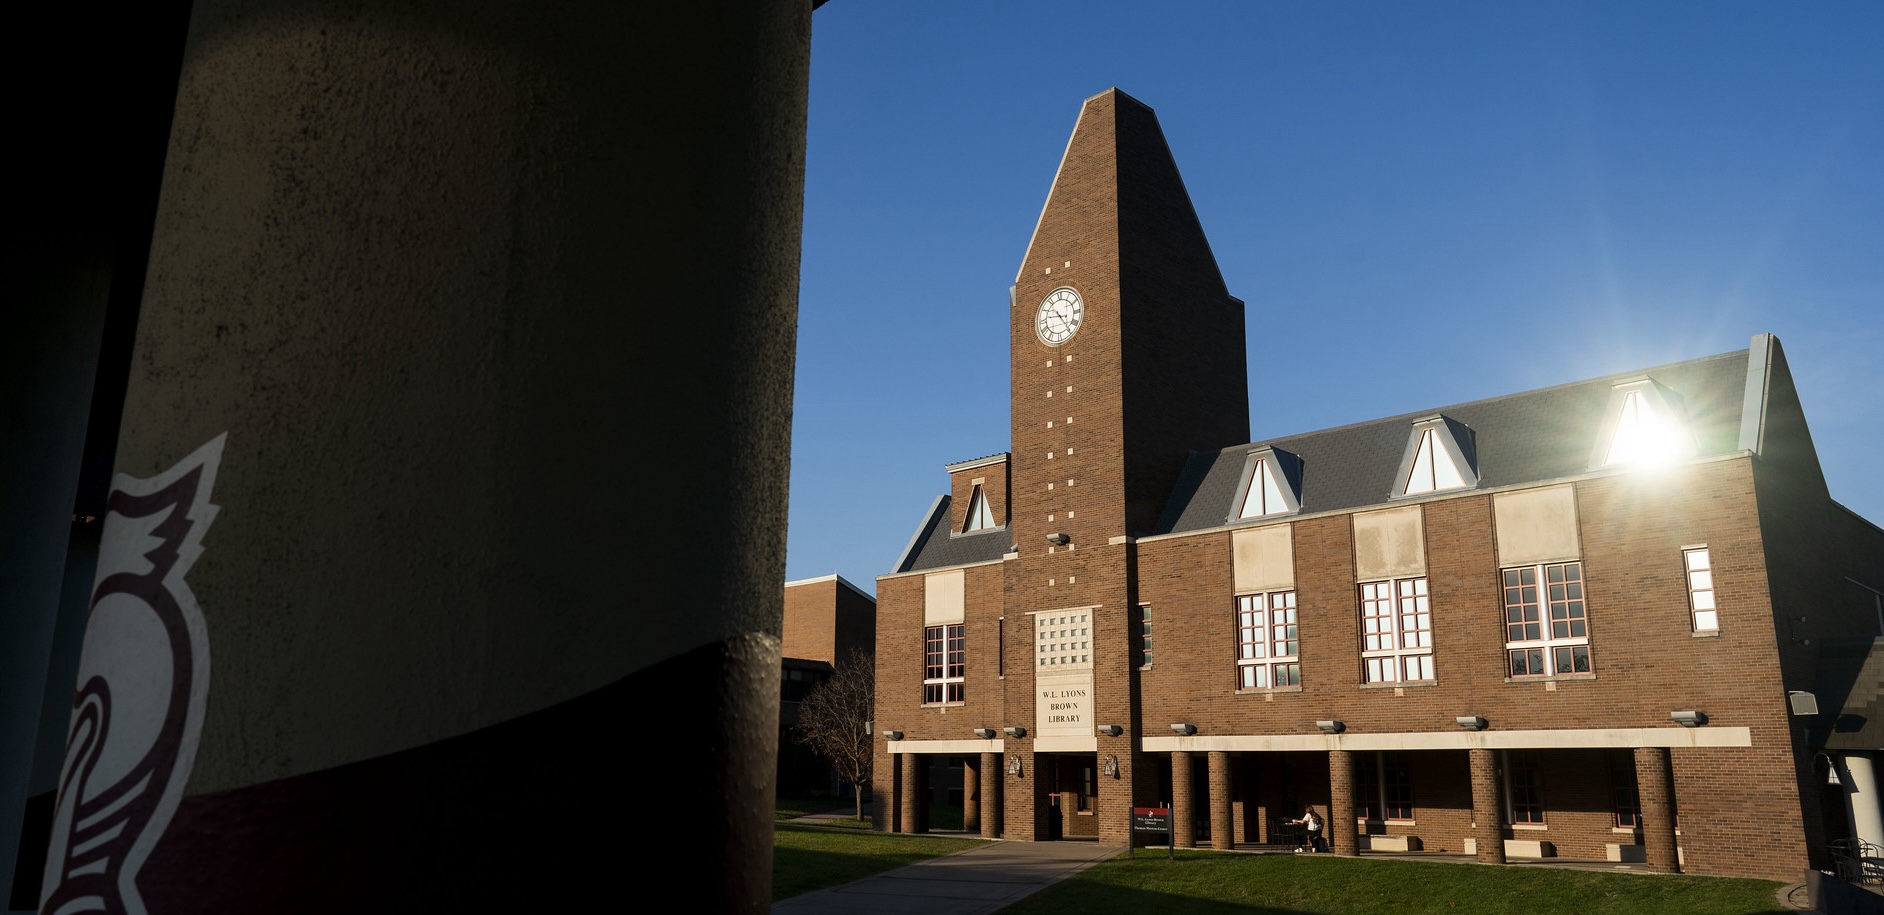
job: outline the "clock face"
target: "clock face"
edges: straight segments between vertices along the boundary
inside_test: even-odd
[[[1083,303],[1078,293],[1070,288],[1062,287],[1049,294],[1040,305],[1036,315],[1036,334],[1042,342],[1054,346],[1060,345],[1072,337],[1080,327],[1083,317]]]

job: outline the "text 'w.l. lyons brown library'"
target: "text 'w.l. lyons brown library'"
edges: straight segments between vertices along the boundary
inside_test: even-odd
[[[1169,807],[1172,844],[1236,850],[1295,846],[1289,822],[1311,807],[1325,816],[1334,853],[1457,853],[1488,862],[1547,857],[1640,863],[1650,869],[1795,880],[1844,836],[1884,843],[1877,796],[1884,633],[1884,531],[1831,500],[1779,340],[1757,333],[1743,350],[1283,438],[1251,443],[1244,303],[1228,292],[1152,109],[1112,89],[1085,101],[1010,294],[1011,446],[949,465],[949,492],[937,499],[892,571],[877,580],[875,825],[894,832],[926,832],[933,802],[959,803],[969,831],[1012,840],[1134,840],[1134,807]]]

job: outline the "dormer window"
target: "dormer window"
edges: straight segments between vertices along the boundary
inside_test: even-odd
[[[1614,386],[1590,461],[1592,469],[1632,465],[1653,466],[1687,458],[1694,453],[1693,441],[1687,430],[1679,394],[1649,379]]]
[[[995,525],[991,509],[985,496],[982,486],[976,485],[973,489],[963,528],[963,533],[992,529]]]
[[[1246,461],[1241,482],[1234,500],[1229,520],[1235,521],[1292,513],[1300,510],[1301,463],[1299,457],[1286,451],[1270,448],[1250,453]]]
[[[1473,431],[1468,426],[1443,415],[1415,422],[1397,476],[1397,485],[1391,495],[1395,498],[1476,487],[1479,480]]]

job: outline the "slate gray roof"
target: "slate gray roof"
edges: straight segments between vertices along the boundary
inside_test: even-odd
[[[1480,490],[1542,482],[1585,474],[1613,386],[1646,377],[1678,393],[1700,456],[1730,453],[1738,449],[1749,352],[1742,350],[1662,366],[1222,449],[1191,454],[1155,533],[1178,533],[1226,526],[1249,453],[1267,446],[1297,454],[1302,463],[1301,514],[1358,509],[1387,504],[1415,422],[1440,414],[1463,423],[1474,431]]]
[[[892,574],[958,566],[998,560],[1008,551],[1013,542],[1005,526],[966,534],[952,534],[948,525],[950,497],[945,495],[940,497]]]
[[[1301,515],[1387,505],[1415,422],[1442,414],[1472,429],[1481,490],[1543,483],[1585,474],[1615,385],[1647,378],[1678,394],[1699,456],[1729,454],[1739,449],[1750,351],[1742,350],[1472,402],[1401,414],[1356,424],[1192,454],[1181,473],[1154,534],[1182,533],[1226,526],[1249,453],[1268,446],[1289,452],[1301,459]],[[950,535],[948,496],[939,497],[892,574],[1000,560],[1013,543],[1007,529]]]

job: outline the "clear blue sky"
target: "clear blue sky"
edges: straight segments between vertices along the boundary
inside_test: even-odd
[[[944,464],[1009,450],[1007,295],[1083,99],[1115,86],[1155,108],[1231,292],[1246,301],[1251,373],[1283,399],[1252,398],[1251,434],[1259,440],[1744,348],[1755,333],[1777,334],[1791,362],[1834,499],[1884,525],[1884,3],[1678,2],[1633,3],[917,2],[831,0],[814,14],[804,240],[790,494],[788,581],[837,573],[873,594],[935,497],[948,488]]]

